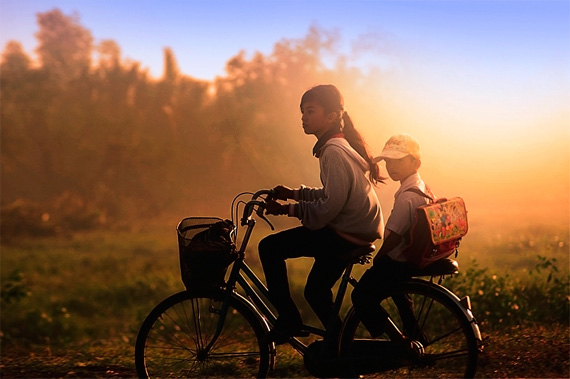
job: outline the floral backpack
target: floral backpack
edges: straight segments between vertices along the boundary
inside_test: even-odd
[[[415,219],[410,232],[410,242],[404,250],[410,253],[406,255],[413,258],[412,263],[421,268],[422,268],[440,259],[446,258],[455,253],[457,254],[460,241],[467,233],[468,228],[467,212],[463,198],[458,197],[437,199],[422,192],[416,188],[407,190],[416,193],[429,199],[429,203],[418,207],[415,211]]]

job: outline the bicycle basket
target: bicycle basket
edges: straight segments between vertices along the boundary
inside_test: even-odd
[[[188,291],[197,294],[211,294],[224,286],[227,267],[237,258],[237,253],[233,239],[236,228],[231,221],[218,218],[189,217],[182,220],[177,227],[181,276],[183,282]]]

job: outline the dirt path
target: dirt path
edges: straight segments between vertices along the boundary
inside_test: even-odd
[[[501,332],[488,333],[484,335],[486,347],[480,358],[477,376],[483,378],[570,378],[570,338],[568,326],[528,326],[510,328]],[[33,352],[3,348],[0,366],[2,378],[129,378],[136,377],[132,360],[132,352],[124,351],[117,351],[108,345],[102,344],[98,348],[92,347],[87,351],[70,351],[59,353],[43,350]],[[299,366],[303,362],[299,358]],[[296,377],[303,377],[303,373]],[[299,372],[305,372],[302,368]]]

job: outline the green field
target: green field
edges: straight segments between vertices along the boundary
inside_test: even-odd
[[[1,303],[2,377],[56,376],[85,377],[134,376],[133,361],[133,347],[139,325],[153,306],[168,295],[184,289],[179,276],[178,256],[175,232],[171,228],[162,231],[112,232],[95,232],[55,238],[34,239],[28,238],[2,245],[1,285],[2,291]],[[520,229],[505,235],[470,235],[463,242],[458,259],[461,266],[461,274],[444,282],[461,296],[470,294],[475,314],[487,339],[495,341],[489,348],[489,355],[482,362],[483,376],[536,376],[536,366],[529,365],[526,373],[522,360],[517,371],[501,375],[496,364],[509,361],[509,352],[492,351],[509,339],[520,334],[518,342],[527,346],[530,339],[535,338],[546,343],[543,353],[552,356],[549,348],[565,352],[558,360],[549,362],[553,376],[568,376],[568,329],[569,311],[568,270],[568,230],[540,230]],[[316,323],[315,317],[302,298],[302,287],[311,262],[308,258],[290,262],[290,276],[293,290],[304,317],[310,323]],[[275,377],[298,377],[308,375],[302,367],[301,360],[290,348],[280,348]],[[247,257],[251,265],[261,275],[254,248]],[[268,228],[259,228],[253,238],[259,238]],[[522,354],[513,344],[507,344],[515,353]],[[364,267],[357,267],[355,276],[359,276]],[[536,352],[538,361],[542,361],[540,350]]]

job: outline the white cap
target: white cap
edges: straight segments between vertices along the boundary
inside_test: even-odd
[[[404,134],[399,134],[393,136],[388,140],[383,149],[380,155],[374,158],[373,161],[377,162],[387,158],[390,159],[400,159],[408,155],[411,155],[417,159],[421,159],[420,147],[418,141],[410,135]]]

